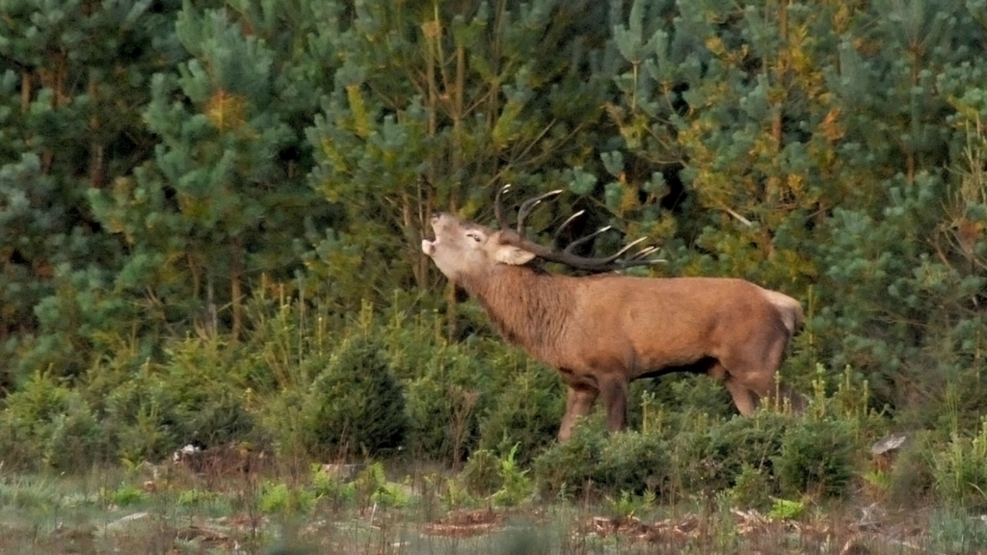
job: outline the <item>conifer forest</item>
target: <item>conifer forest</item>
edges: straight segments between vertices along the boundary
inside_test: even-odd
[[[45,518],[68,498],[37,486],[52,475],[106,481],[82,506],[154,508],[165,497],[181,508],[309,520],[373,507],[375,518],[415,506],[414,519],[453,526],[428,508],[492,510],[491,526],[505,526],[506,508],[605,506],[614,532],[562,536],[561,544],[514,551],[497,544],[489,553],[639,553],[987,553],[987,418],[987,0],[0,0],[0,552],[62,552],[21,538],[7,512]],[[579,423],[572,441],[555,441],[567,394],[558,373],[501,339],[480,304],[449,282],[421,249],[434,211],[495,226],[494,198],[509,183],[504,203],[512,218],[523,199],[562,188],[528,217],[528,239],[559,247],[607,225],[579,254],[601,257],[642,236],[664,262],[626,272],[650,277],[697,276],[742,278],[798,299],[806,315],[779,375],[809,400],[805,413],[767,405],[750,418],[739,417],[727,391],[704,375],[669,374],[631,384],[628,431],[609,435],[599,409]],[[242,482],[245,462],[266,460],[250,496],[202,482],[202,469],[171,481],[147,471],[201,450],[238,467],[204,474]],[[359,553],[443,552],[347,534]],[[273,535],[246,541],[237,528],[215,552],[264,553]],[[769,541],[744,534],[738,515],[790,526]],[[609,545],[632,517],[662,541]],[[846,514],[825,542],[808,532],[823,514]],[[903,506],[921,534],[892,533]],[[884,528],[859,525],[866,507],[883,510]],[[324,464],[363,467],[354,476],[340,476]],[[555,236],[563,221],[581,209],[585,214]],[[107,526],[94,536],[98,548],[112,535]],[[545,271],[564,274],[574,270],[550,263]]]

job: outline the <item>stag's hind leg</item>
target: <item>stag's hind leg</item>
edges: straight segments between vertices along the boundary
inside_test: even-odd
[[[725,382],[733,397],[739,411],[746,416],[752,414],[758,405],[774,395],[777,387],[776,374],[784,358],[788,338],[786,334],[771,338],[766,338],[762,341],[750,341],[744,348],[723,357],[720,361],[725,370]]]
[[[617,432],[623,430],[626,423],[627,403],[628,389],[629,385],[626,379],[621,376],[609,375],[600,380],[600,389],[607,412],[608,418],[608,428],[610,432]]]
[[[730,393],[739,412],[744,416],[750,416],[756,411],[756,395],[738,380],[731,378],[727,378],[724,383],[725,386]]]
[[[734,376],[730,375],[725,367],[717,361],[709,367],[708,374],[713,378],[722,382],[731,395],[738,410],[743,416],[749,416],[754,413],[756,406],[756,397],[748,387]]]

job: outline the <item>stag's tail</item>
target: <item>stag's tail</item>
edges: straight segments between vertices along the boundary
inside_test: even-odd
[[[768,300],[777,309],[790,336],[794,335],[803,323],[804,315],[801,304],[795,299],[779,292],[764,290]]]

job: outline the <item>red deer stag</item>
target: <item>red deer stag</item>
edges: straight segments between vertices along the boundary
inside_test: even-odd
[[[804,316],[798,300],[740,279],[690,277],[674,278],[641,278],[610,273],[581,277],[547,274],[528,264],[536,258],[562,263],[575,268],[598,272],[654,263],[646,259],[654,248],[623,258],[633,244],[606,258],[585,258],[572,254],[573,247],[604,231],[582,238],[559,252],[525,239],[524,219],[539,202],[560,192],[555,191],[527,201],[519,207],[517,231],[504,226],[499,199],[506,187],[498,193],[494,210],[500,227],[497,231],[441,212],[430,217],[435,239],[422,241],[422,248],[445,276],[461,286],[482,305],[502,336],[525,349],[530,355],[556,368],[568,386],[566,409],[557,438],[567,440],[577,419],[588,414],[597,397],[602,396],[611,432],[624,428],[629,381],[681,369],[704,372],[724,383],[741,414],[750,415],[759,401],[775,391],[775,374],[783,360],[788,342],[799,327]],[[578,213],[561,225],[566,226]]]

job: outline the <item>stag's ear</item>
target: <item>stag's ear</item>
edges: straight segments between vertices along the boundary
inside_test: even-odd
[[[500,263],[511,265],[523,265],[535,258],[535,254],[515,246],[507,244],[503,244],[498,246],[495,252],[495,260]]]

